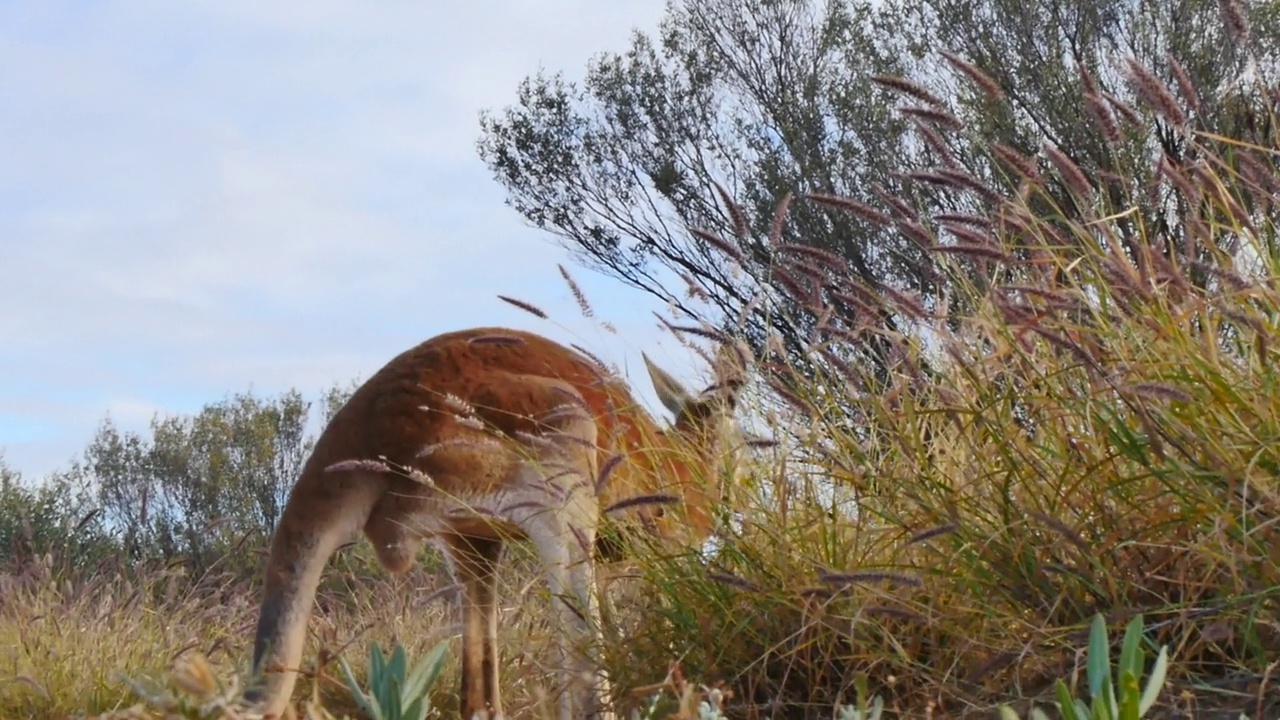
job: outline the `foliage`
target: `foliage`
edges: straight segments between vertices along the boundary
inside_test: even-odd
[[[404,647],[397,643],[389,658],[385,658],[376,642],[371,645],[367,675],[368,692],[362,690],[346,660],[339,660],[348,688],[362,710],[373,720],[424,720],[431,711],[431,703],[427,693],[433,686],[443,667],[448,646],[447,640],[436,645],[410,669]]]
[[[205,407],[194,417],[157,417],[151,423],[149,436],[121,431],[107,419],[85,453],[85,466],[98,488],[98,498],[110,523],[121,532],[126,551],[135,557],[159,556],[169,559],[183,554],[199,568],[207,568],[214,557],[248,533],[268,533],[277,520],[289,490],[310,447],[305,431],[309,406],[296,391],[265,402],[245,393]]]
[[[181,561],[194,574],[204,573],[216,564],[239,563],[243,572],[257,571],[257,557],[229,552],[253,537],[268,538],[303,462],[313,444],[315,420],[326,421],[351,391],[336,385],[321,395],[318,416],[296,390],[269,399],[242,393],[207,405],[193,416],[154,417],[146,432],[123,431],[106,418],[81,458],[67,470],[51,474],[38,483],[27,483],[0,463],[0,557],[19,564],[39,554],[54,551],[63,558],[88,566],[117,553],[136,561]]]
[[[114,550],[99,513],[93,510],[89,494],[75,471],[54,473],[39,483],[26,482],[16,473],[7,468],[0,456],[0,553],[17,562],[24,562],[53,551],[59,551],[80,564],[91,565]]]
[[[723,316],[734,317],[750,305],[739,275],[744,272],[763,282],[786,282],[766,276],[770,248],[754,242],[743,247],[741,267],[726,264],[707,241],[687,236],[688,227],[724,233],[746,229],[747,215],[729,216],[716,203],[715,180],[724,183],[758,210],[766,209],[783,190],[803,186],[870,199],[881,182],[893,193],[901,189],[888,171],[898,157],[913,155],[905,135],[906,123],[892,115],[893,94],[872,82],[872,75],[898,70],[894,55],[880,51],[870,21],[875,12],[867,2],[823,2],[701,0],[672,3],[657,38],[636,32],[626,53],[602,55],[592,62],[580,87],[559,75],[530,77],[519,86],[517,105],[483,116],[480,154],[508,192],[508,202],[535,226],[557,234],[580,259],[687,311],[698,308],[703,297]],[[922,255],[912,243],[858,219],[802,210],[792,216],[798,230],[824,248],[842,254],[863,280],[892,277],[915,286],[922,281],[913,268]],[[805,328],[770,316],[774,309],[764,304],[748,311],[748,333],[758,340],[768,327],[794,345],[800,342]],[[683,277],[691,295],[677,291]]]

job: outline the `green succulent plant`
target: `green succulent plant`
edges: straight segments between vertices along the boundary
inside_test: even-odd
[[[339,659],[349,689],[360,708],[373,720],[425,720],[432,708],[428,693],[442,670],[449,646],[446,639],[435,646],[410,670],[405,649],[398,642],[388,658],[384,658],[381,648],[376,642],[371,645],[367,681],[367,692],[361,688],[346,660]]]
[[[1164,684],[1168,666],[1168,646],[1160,648],[1145,687],[1141,685],[1146,656],[1141,645],[1143,626],[1142,614],[1135,616],[1127,626],[1114,676],[1110,661],[1110,647],[1105,621],[1100,613],[1095,615],[1091,628],[1086,665],[1086,675],[1090,701],[1073,697],[1065,682],[1059,678],[1056,684],[1056,705],[1062,720],[1141,720],[1153,706]],[[1018,720],[1018,714],[1006,706],[1000,709],[1002,720]],[[1049,720],[1043,711],[1033,708],[1030,712],[1030,720]]]

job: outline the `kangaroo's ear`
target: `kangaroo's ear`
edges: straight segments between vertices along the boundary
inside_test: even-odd
[[[685,388],[671,375],[654,364],[646,354],[642,353],[642,357],[646,366],[659,401],[670,411],[678,417],[690,401],[691,397]]]
[[[754,361],[750,349],[741,341],[735,340],[720,344],[715,359],[713,368],[714,376],[714,393],[730,407],[734,406],[741,390],[747,382],[749,370]]]

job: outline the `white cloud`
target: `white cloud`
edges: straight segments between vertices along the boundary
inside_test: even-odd
[[[592,54],[625,48],[633,28],[654,29],[662,12],[662,0],[480,0],[472,3],[342,2],[73,3],[25,1],[0,4],[0,221],[0,443],[9,464],[33,475],[49,471],[83,446],[105,413],[133,426],[144,425],[152,411],[185,412],[249,386],[266,393],[296,387],[308,391],[368,374],[397,352],[437,332],[473,324],[511,324],[583,341],[612,359],[634,365],[640,348],[657,342],[648,299],[575,270],[603,316],[621,326],[621,338],[588,332],[554,268],[568,257],[544,236],[523,226],[475,154],[478,112],[511,103],[518,81],[542,68],[578,75]],[[500,291],[544,305],[565,328],[549,327],[495,300]],[[655,353],[685,373],[696,363],[677,348]]]

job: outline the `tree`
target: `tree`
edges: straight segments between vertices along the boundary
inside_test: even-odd
[[[655,39],[637,32],[628,51],[593,59],[581,85],[541,73],[521,83],[515,105],[483,116],[479,153],[508,194],[508,202],[533,225],[556,234],[580,260],[696,315],[700,313],[670,286],[668,271],[709,296],[723,326],[749,308],[748,336],[761,348],[769,331],[779,335],[793,360],[804,356],[817,325],[804,308],[825,292],[824,302],[849,308],[849,300],[830,296],[824,277],[849,274],[872,292],[922,293],[924,306],[940,300],[942,284],[926,248],[964,231],[932,217],[981,210],[987,198],[1015,190],[1021,178],[1009,159],[1049,171],[1066,159],[1109,199],[1126,197],[1112,171],[1130,155],[1161,153],[1178,160],[1187,147],[1163,97],[1126,62],[1163,69],[1153,79],[1176,90],[1198,128],[1212,130],[1226,123],[1255,123],[1261,140],[1274,139],[1275,96],[1263,96],[1260,106],[1230,100],[1233,78],[1275,70],[1280,16],[1275,1],[1243,7],[1233,0],[1073,1],[1061,0],[933,0],[873,4],[859,0],[673,0]],[[775,204],[788,193],[834,193],[882,209],[895,223],[867,222],[868,207],[835,214],[808,203],[795,204],[775,243],[767,243]],[[876,330],[898,330],[899,314],[874,312],[855,321]],[[1157,190],[1140,212],[1147,222],[1163,223],[1166,197]],[[716,181],[744,205],[746,217],[736,217],[717,202]],[[1080,216],[1069,187],[1044,212]],[[1152,235],[1174,253],[1179,227]],[[693,228],[739,239],[731,248]],[[982,282],[982,269],[973,265],[962,280]],[[884,362],[885,354],[872,345],[867,360]],[[741,253],[742,276],[726,258]],[[1096,125],[1105,125],[1112,142],[1100,140]],[[987,151],[996,144],[1012,151],[1002,156]],[[1164,118],[1149,132],[1149,115]],[[972,192],[957,199],[955,186]]]
[[[127,551],[135,558],[185,556],[197,569],[206,567],[247,534],[271,535],[289,493],[316,438],[307,431],[312,406],[295,390],[264,400],[246,392],[206,406],[193,417],[156,417],[150,424],[149,435],[121,431],[108,419],[85,452],[85,470],[93,481],[108,526],[120,533]],[[328,417],[350,392],[334,387],[322,396],[322,414]]]
[[[709,295],[719,315],[711,321],[726,324],[750,306],[745,330],[760,345],[771,330],[795,351],[806,344],[805,316],[773,303],[784,295],[767,290],[803,281],[771,267],[776,248],[765,243],[775,204],[788,192],[836,193],[871,201],[878,192],[901,193],[905,190],[887,169],[899,166],[901,155],[913,153],[905,121],[893,114],[894,93],[870,81],[874,74],[898,68],[894,58],[879,53],[870,3],[785,0],[697,0],[670,5],[657,40],[636,32],[628,52],[594,59],[581,88],[558,75],[530,77],[520,85],[516,106],[482,117],[481,155],[508,192],[509,202],[534,225],[559,235],[580,259],[698,317],[699,311],[665,282],[663,270],[673,272],[699,293]],[[852,216],[835,216],[810,206],[795,206],[780,240],[804,243],[837,253],[860,279],[873,285],[891,281],[913,288],[926,282],[920,271],[921,251],[913,242]],[[742,269],[753,282],[745,282],[717,244],[688,234],[691,227],[731,237],[738,230]],[[720,183],[747,208],[745,216],[735,217],[718,204],[713,183]],[[753,284],[767,291],[753,306]]]
[[[61,561],[68,564],[91,565],[117,548],[104,530],[92,496],[77,469],[52,474],[39,483],[27,483],[19,474],[7,467],[0,454],[0,557],[7,563],[20,563],[46,553],[56,553]]]
[[[1156,230],[1140,234],[1172,253],[1185,252],[1185,228],[1168,226],[1169,218],[1184,216],[1170,208],[1172,188],[1151,170],[1162,155],[1170,167],[1186,169],[1198,160],[1190,155],[1189,128],[1249,138],[1268,148],[1277,142],[1271,123],[1278,101],[1263,91],[1261,107],[1241,102],[1240,89],[1252,96],[1258,88],[1246,78],[1261,73],[1262,86],[1275,90],[1280,30],[1280,3],[1270,2],[1245,6],[1233,0],[1188,0],[1072,2],[1061,0],[962,2],[958,0],[925,0],[919,3],[893,2],[885,11],[902,19],[902,25],[922,27],[927,48],[899,36],[897,44],[916,58],[909,75],[929,90],[948,99],[968,133],[957,141],[954,157],[969,173],[989,179],[1001,173],[983,147],[999,142],[1051,169],[1056,163],[1042,147],[1051,147],[1080,169],[1111,211],[1122,211],[1121,200],[1135,188],[1153,187],[1126,234],[1127,242],[1139,234],[1131,226],[1136,221]],[[1064,185],[1055,210],[1078,218],[1084,212]],[[955,84],[953,76],[979,75],[999,89],[998,99],[981,89],[981,83]],[[1133,176],[1134,168],[1148,168],[1146,175]],[[929,50],[949,50],[950,59]],[[1254,126],[1241,135],[1242,125]]]

